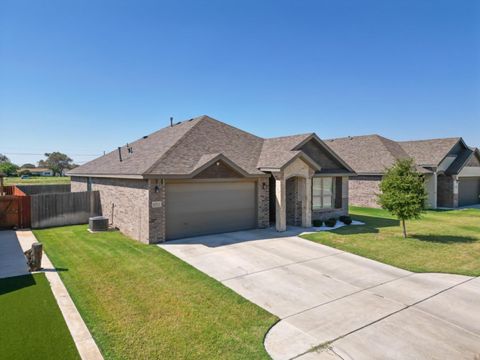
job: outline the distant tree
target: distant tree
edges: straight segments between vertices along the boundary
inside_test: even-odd
[[[382,193],[378,196],[378,201],[381,206],[395,216],[401,221],[403,230],[403,237],[407,238],[407,233],[405,221],[412,219],[418,219],[425,208],[425,202],[427,198],[427,193],[425,187],[424,179],[422,175],[416,171],[413,160],[407,159],[397,161],[392,168],[388,169],[380,184],[380,189]]]
[[[30,169],[35,168],[35,165],[30,163],[25,163],[27,164],[24,164],[20,167],[23,169]]]
[[[59,175],[60,177],[63,173],[63,171],[70,168],[73,162],[73,160],[65,154],[58,152],[54,152],[50,153],[45,153],[46,159],[38,162],[39,167],[44,167],[48,168],[53,171],[54,175]]]
[[[12,176],[16,175],[17,169],[18,171],[18,166],[10,162],[4,162],[0,163],[0,173],[2,173],[6,175],[7,176]]]
[[[0,153],[0,163],[3,163],[10,162],[9,158],[5,155]]]

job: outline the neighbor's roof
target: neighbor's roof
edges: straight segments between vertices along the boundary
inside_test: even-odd
[[[373,135],[359,136],[341,138],[326,140],[326,144],[350,165],[357,174],[383,174],[387,168],[391,167],[397,160],[410,158],[404,149],[396,142],[378,135],[374,134]],[[423,172],[426,172],[426,169],[418,169]]]
[[[202,169],[218,159],[223,159],[245,174],[252,176],[265,175],[259,168],[280,168],[296,157],[304,154],[294,148],[313,134],[308,134],[268,139],[261,138],[219,121],[206,116],[201,116],[160,130],[125,146],[121,147],[122,161],[119,161],[119,152],[116,150],[72,170],[67,174],[72,175],[86,175],[145,176],[149,175],[182,176],[189,175]]]
[[[424,166],[438,166],[449,152],[461,139],[460,137],[453,137],[451,138],[444,138],[424,140],[409,141],[397,142],[403,147],[410,157],[414,158],[415,162],[419,165]]]
[[[51,169],[47,168],[22,168],[23,170],[27,170],[31,172],[42,172],[51,171]]]

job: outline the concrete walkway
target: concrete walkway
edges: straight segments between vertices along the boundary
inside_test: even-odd
[[[42,260],[42,270],[50,284],[54,296],[58,304],[79,353],[80,357],[84,360],[103,360],[103,357],[90,333],[54,267],[45,253],[43,253]],[[32,243],[37,242],[37,240],[31,231],[0,231],[0,278],[4,277],[24,275],[30,274],[28,270],[23,252],[31,248]]]
[[[14,231],[0,231],[0,278],[4,278],[29,274],[25,257],[16,235]]]
[[[221,282],[246,298],[282,319],[267,333],[264,346],[274,359],[470,359],[480,354],[480,278],[446,274],[417,274],[302,239],[296,236],[302,229],[294,228],[284,233],[277,233],[271,229],[247,231],[192,238],[169,242],[159,246]]]

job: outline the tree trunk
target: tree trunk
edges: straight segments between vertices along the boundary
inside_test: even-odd
[[[403,235],[404,238],[407,238],[407,234],[405,221],[406,220],[402,219]]]
[[[41,243],[35,242],[37,243],[32,244],[32,248],[28,250],[24,253],[27,259],[27,264],[29,268],[29,271],[39,271],[41,268],[42,253],[43,247]]]

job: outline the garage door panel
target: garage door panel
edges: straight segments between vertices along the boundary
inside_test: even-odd
[[[459,206],[466,206],[480,204],[480,178],[461,178],[459,182]]]
[[[248,229],[255,227],[256,217],[255,182],[216,182],[214,183],[181,183],[167,184],[167,222],[166,227],[167,239],[172,239],[207,234]]]

